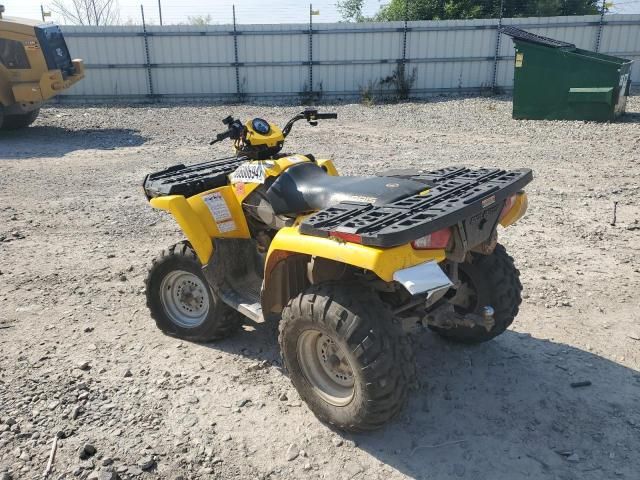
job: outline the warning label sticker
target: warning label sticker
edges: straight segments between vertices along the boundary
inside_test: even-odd
[[[228,206],[223,196],[220,192],[215,192],[201,197],[207,206],[216,223],[218,224],[233,219]]]
[[[236,225],[234,221],[230,220],[225,222],[219,223],[217,223],[218,230],[222,233],[224,233],[236,230]]]

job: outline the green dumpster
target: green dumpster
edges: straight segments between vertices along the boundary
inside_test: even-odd
[[[536,35],[509,25],[501,29],[502,33],[512,37],[515,45],[515,62],[513,104],[513,119],[577,120],[612,121],[624,113],[630,86],[630,73],[632,61],[581,49],[572,44]]]

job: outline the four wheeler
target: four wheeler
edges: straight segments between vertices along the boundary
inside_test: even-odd
[[[308,109],[293,117],[283,128],[257,117],[244,124],[230,116],[223,120],[227,128],[212,141],[233,140],[236,156],[189,166],[177,165],[145,177],[144,191],[152,206],[171,213],[187,239],[163,251],[153,262],[146,281],[147,304],[158,327],[167,334],[196,341],[208,341],[228,337],[245,319],[279,318],[279,341],[283,362],[296,389],[318,418],[341,428],[358,431],[380,427],[401,410],[414,374],[414,358],[408,335],[418,325],[426,326],[448,340],[466,343],[484,342],[504,332],[517,315],[522,296],[518,270],[497,237],[497,225],[509,226],[525,214],[528,196],[521,189],[533,179],[531,170],[471,169],[453,166],[435,171],[392,171],[372,177],[339,176],[331,160],[315,158],[312,154],[281,154],[285,139],[297,121],[304,120],[315,127],[319,120],[337,118],[337,114]]]

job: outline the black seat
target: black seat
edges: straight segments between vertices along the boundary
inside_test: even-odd
[[[359,202],[368,203],[378,206],[415,194],[427,188],[425,184],[407,179],[384,177],[332,176],[326,173],[321,167],[314,163],[302,163],[290,167],[274,181],[267,191],[266,196],[273,209],[275,214],[288,215],[296,214],[323,209],[341,202]]]

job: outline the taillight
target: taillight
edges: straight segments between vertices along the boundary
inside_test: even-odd
[[[500,214],[499,219],[500,220],[509,212],[514,205],[516,201],[516,195],[514,194],[506,199],[505,204]]]
[[[440,230],[424,236],[412,242],[411,243],[412,247],[419,250],[426,249],[442,249],[447,247],[451,238],[451,228],[445,228]]]
[[[334,231],[329,233],[330,237],[338,238],[347,242],[362,244],[362,239],[360,235],[352,233]]]

